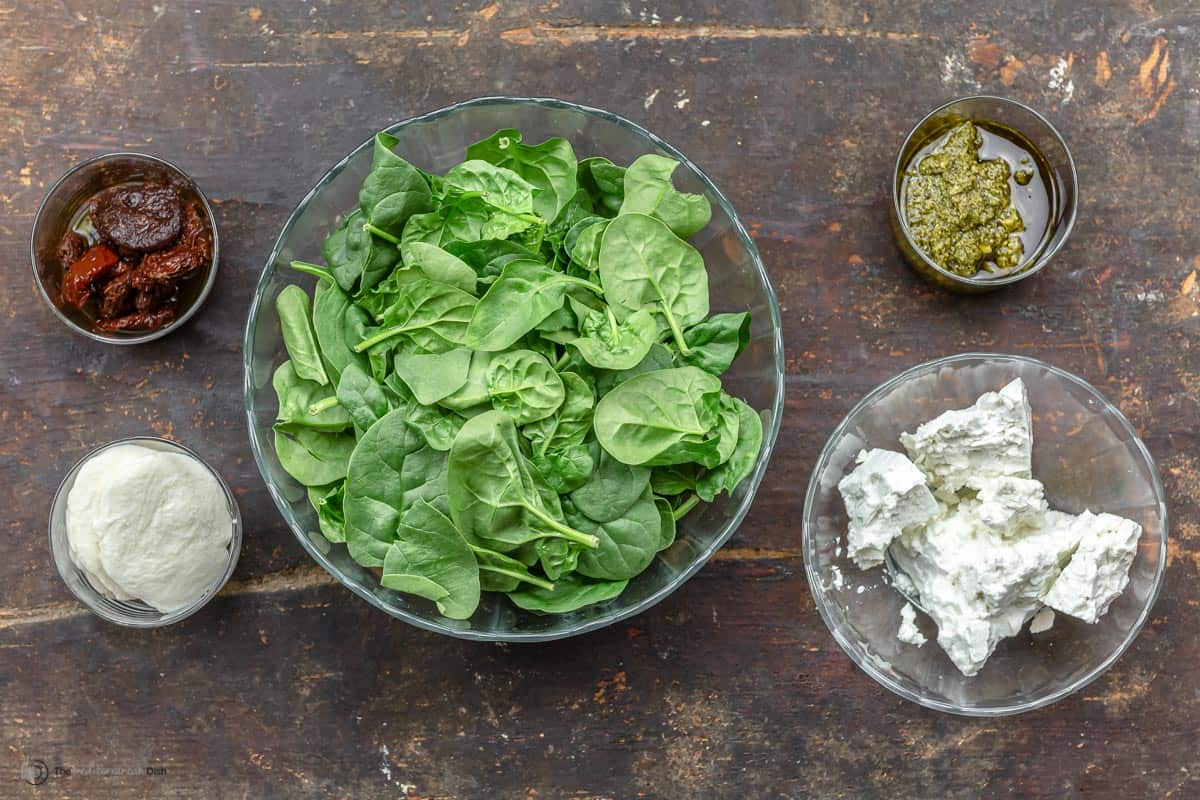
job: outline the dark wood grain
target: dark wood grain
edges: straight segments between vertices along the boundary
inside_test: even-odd
[[[0,1],[0,490],[0,797],[402,797],[417,798],[1200,797],[1200,434],[1200,352],[1200,222],[1200,10],[1183,3],[799,3],[758,0],[650,5],[583,0],[444,3],[166,2]],[[283,219],[327,166],[384,124],[461,99],[488,93],[553,95],[615,110],[664,135],[708,170],[751,226],[783,304],[788,370],[787,411],[771,472],[746,523],[718,558],[649,614],[585,638],[536,647],[478,646],[425,634],[367,608],[309,561],[277,515],[249,454],[240,402],[240,338],[253,284]],[[1113,669],[1091,686],[1050,708],[1009,720],[964,720],[928,712],[894,697],[852,666],[818,619],[804,578],[797,520],[809,471],[833,424],[863,393],[906,366],[970,348],[1031,354],[1083,376],[1116,401],[1144,436],[1167,481],[1173,526],[1166,586],[1147,629]],[[982,91],[1012,96],[1048,113],[1073,147],[1084,193],[1079,222],[1066,252],[1040,277],[992,297],[958,299],[927,288],[899,262],[886,225],[887,177],[899,140],[924,112],[949,97]],[[203,452],[236,488],[247,528],[237,577],[206,612],[169,630],[133,634],[98,622],[72,600],[49,563],[44,519],[61,474],[90,446],[146,431],[175,438]],[[75,161],[121,147],[167,156],[192,173],[215,201],[222,239],[222,271],[206,309],[178,335],[138,348],[109,349],[69,334],[38,301],[25,259],[32,216],[48,185]],[[27,757],[75,770],[38,788],[18,780]],[[166,775],[84,775],[86,768],[165,768]]]

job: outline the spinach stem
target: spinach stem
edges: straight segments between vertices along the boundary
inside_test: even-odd
[[[700,501],[699,495],[692,494],[676,509],[672,511],[673,518],[677,521],[681,519],[689,513]]]
[[[364,231],[384,239],[396,245],[400,245],[401,239],[377,227],[370,223],[364,223],[362,227]]]
[[[484,564],[480,564],[479,569],[507,576],[523,582],[529,583],[549,591],[553,591],[555,584],[537,577],[528,573],[524,573]]]
[[[536,518],[554,531],[563,538],[582,544],[591,549],[596,549],[599,545],[599,540],[596,536],[580,532],[557,521],[544,512],[531,505],[525,504],[525,509]]]
[[[556,371],[560,371],[568,365],[569,361],[569,352],[564,348],[564,352],[557,360],[554,366]]]
[[[570,283],[581,286],[588,289],[597,295],[603,297],[604,293],[603,288],[596,284],[590,282],[584,279],[572,276],[560,276],[565,280]]]
[[[308,406],[308,413],[314,416],[319,414],[326,410],[336,407],[339,403],[337,396],[329,396]]]
[[[352,350],[357,353],[361,353],[373,346],[381,342],[398,335],[404,333],[407,328],[403,326],[397,326],[388,328],[382,330],[353,346]]]
[[[334,285],[336,282],[332,274],[328,269],[312,263],[299,260],[294,260],[290,262],[290,267],[298,271],[313,275]]]
[[[606,306],[605,310],[609,323],[611,335],[614,343],[619,340],[619,327],[616,319],[610,307]]]
[[[670,309],[665,302],[661,302],[663,312],[675,341],[680,354],[685,356],[691,354],[691,350],[684,339],[683,334],[675,318]]]

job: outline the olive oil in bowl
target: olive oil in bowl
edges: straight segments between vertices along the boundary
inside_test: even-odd
[[[985,120],[969,120],[930,137],[906,166],[901,187],[901,213],[919,248],[942,268],[967,277],[994,278],[1011,274],[1034,262],[1047,242],[1056,201],[1049,166],[1033,144],[1016,130]]]
[[[995,97],[973,97],[955,101],[933,111],[912,130],[900,150],[893,176],[891,213],[894,238],[910,264],[931,282],[957,292],[986,292],[1023,279],[1040,270],[1063,245],[1074,223],[1077,183],[1073,162],[1060,136],[1044,118],[1017,102]]]

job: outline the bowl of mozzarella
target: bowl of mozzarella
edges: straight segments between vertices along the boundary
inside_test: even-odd
[[[1012,355],[963,354],[918,365],[880,386],[860,401],[835,431],[820,456],[807,493],[803,524],[805,567],[818,610],[841,647],[861,669],[894,693],[933,709],[970,716],[997,716],[1024,712],[1056,701],[1093,681],[1129,648],[1144,624],[1161,587],[1166,564],[1168,520],[1163,486],[1152,457],[1123,413],[1083,380],[1037,360]]]

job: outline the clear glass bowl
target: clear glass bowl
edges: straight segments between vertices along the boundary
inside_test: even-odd
[[[175,165],[162,159],[139,153],[111,153],[92,158],[75,166],[58,179],[48,192],[36,213],[30,239],[30,259],[39,293],[58,319],[74,332],[93,340],[110,344],[129,345],[148,342],[164,337],[186,324],[205,302],[215,283],[220,254],[219,234],[214,213],[206,196],[193,179]],[[180,299],[184,307],[178,318],[172,323],[154,331],[109,333],[93,330],[92,321],[84,313],[62,301],[59,290],[64,270],[57,257],[57,248],[85,203],[103,189],[126,182],[143,180],[169,184],[200,203],[212,234],[212,258],[206,273],[183,282]]]
[[[1074,225],[1077,211],[1078,177],[1073,159],[1060,133],[1045,117],[1022,103],[1003,97],[981,95],[956,99],[933,110],[914,126],[902,144],[893,169],[891,185],[890,221],[895,241],[909,265],[931,284],[953,292],[966,294],[990,292],[1026,279],[1041,271],[1065,245]],[[965,120],[984,120],[1003,125],[1023,135],[1044,157],[1051,174],[1047,176],[1048,188],[1054,196],[1052,215],[1042,244],[1020,268],[1001,277],[965,276],[950,272],[928,257],[912,239],[902,208],[902,189],[905,169],[915,154],[933,138]]]
[[[396,152],[428,171],[439,173],[464,160],[466,146],[503,128],[518,128],[529,143],[560,135],[571,142],[580,158],[602,154],[617,163],[628,163],[644,153],[655,153],[676,158],[681,164],[673,178],[683,191],[705,193],[713,207],[712,222],[690,240],[702,253],[708,268],[713,311],[750,311],[753,316],[750,345],[723,378],[726,389],[765,413],[763,450],[754,472],[734,493],[688,516],[681,524],[676,543],[657,558],[617,599],[564,615],[539,615],[519,610],[502,596],[486,594],[473,618],[458,622],[439,615],[434,604],[380,587],[377,575],[352,561],[343,545],[330,545],[324,538],[302,487],[283,470],[274,451],[272,429],[278,406],[270,381],[274,368],[286,358],[275,309],[275,298],[283,287],[293,282],[311,290],[314,279],[286,267],[294,259],[321,261],[321,243],[341,216],[356,207],[358,190],[372,162],[371,139],[337,163],[301,201],[284,226],[262,273],[250,311],[244,341],[244,394],[252,449],[271,496],[296,537],[312,557],[353,592],[385,612],[421,628],[466,639],[504,641],[545,641],[595,630],[648,609],[683,584],[729,538],[745,516],[764,475],[779,428],[784,392],[784,370],[779,308],[759,254],[733,208],[704,172],[676,149],[645,129],[612,113],[552,99],[491,97],[472,100],[402,122],[386,129],[400,140]]]
[[[92,450],[75,463],[65,476],[53,498],[49,521],[49,535],[51,555],[60,576],[75,597],[97,616],[118,625],[135,628],[155,628],[178,622],[197,612],[215,596],[232,576],[240,555],[242,528],[240,512],[234,495],[219,473],[195,452],[181,444],[157,437],[141,436],[115,440]],[[222,489],[227,501],[232,522],[232,537],[230,542],[228,562],[220,578],[189,606],[166,614],[139,600],[115,600],[97,590],[71,559],[66,518],[68,497],[80,470],[89,460],[108,449],[125,444],[134,444],[152,449],[182,454],[195,460],[211,473]]]
[[[843,649],[870,676],[900,696],[940,711],[973,716],[996,716],[1019,713],[1049,704],[1092,682],[1124,652],[1140,631],[1160,590],[1166,565],[1168,519],[1163,486],[1152,458],[1124,415],[1083,380],[1032,358],[994,354],[963,354],[926,363],[904,372],[868,394],[835,430],[820,456],[808,487],[803,520],[803,546],[807,577],[820,614]],[[856,453],[865,448],[901,449],[898,436],[948,409],[970,406],[984,392],[996,390],[1019,376],[1028,388],[1034,425],[1033,475],[1044,483],[1050,506],[1068,512],[1110,512],[1140,522],[1144,530],[1126,590],[1094,626],[1058,613],[1052,630],[1033,636],[1026,627],[1019,636],[1004,640],[976,677],[965,678],[936,643],[936,625],[921,612],[917,622],[929,642],[919,649],[896,640],[904,598],[883,582],[882,569],[859,570],[847,556],[844,547],[847,518],[837,483],[852,468]],[[836,567],[842,578],[840,587],[835,583]]]

